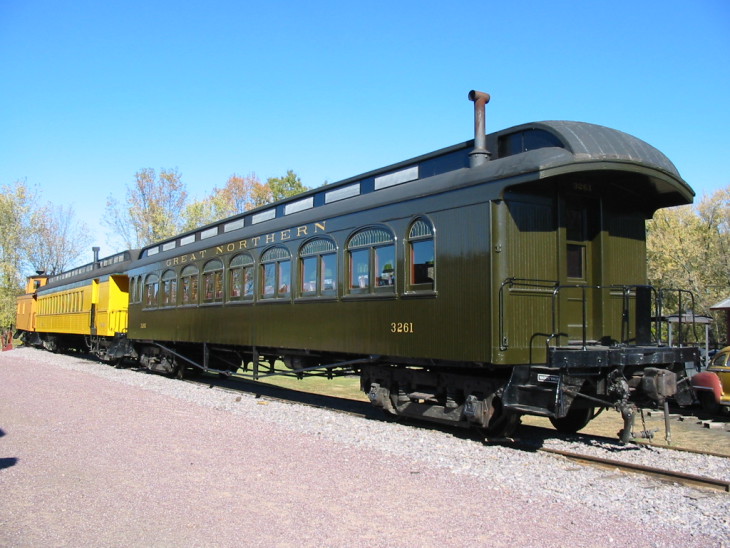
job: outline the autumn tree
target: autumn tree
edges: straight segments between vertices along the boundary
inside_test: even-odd
[[[204,199],[189,204],[186,208],[184,229],[189,230],[262,206],[283,198],[301,193],[307,190],[299,178],[293,171],[289,170],[284,177],[271,177],[263,184],[254,173],[244,176],[233,174],[228,180],[223,188],[214,188],[210,196]]]
[[[186,207],[185,216],[185,229],[190,230],[251,209],[255,207],[259,196],[266,193],[264,186],[255,174],[252,173],[246,176],[242,176],[235,174],[231,175],[223,188],[214,188],[210,196],[202,200],[191,203]]]
[[[121,238],[127,248],[141,247],[177,234],[185,224],[184,217],[187,193],[179,172],[175,169],[161,169],[158,175],[154,169],[148,168],[136,172],[134,184],[127,188],[126,203],[120,204],[111,194],[107,200],[107,215],[104,221],[117,237]]]
[[[695,297],[694,312],[698,314],[710,314],[709,307],[730,295],[730,186],[702,199],[696,207],[686,206],[659,210],[647,225],[647,242],[648,272],[651,283],[659,287],[682,288],[691,290]],[[717,316],[714,333],[725,333],[724,328],[718,323],[723,320]],[[685,299],[683,306],[685,311],[692,307],[691,302]]]
[[[27,261],[34,271],[43,271],[49,275],[60,273],[75,265],[84,253],[88,253],[92,244],[92,237],[84,224],[76,221],[73,209],[69,206],[55,206],[48,204],[32,212],[30,219],[32,229],[27,240]]]

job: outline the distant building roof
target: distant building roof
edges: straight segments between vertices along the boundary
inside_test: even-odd
[[[686,313],[681,315],[676,314],[662,317],[661,319],[670,323],[687,323],[708,324],[712,323],[713,319],[711,317],[702,315],[695,315],[691,313]]]
[[[728,298],[710,307],[710,310],[726,310],[730,309],[730,297],[728,297]]]

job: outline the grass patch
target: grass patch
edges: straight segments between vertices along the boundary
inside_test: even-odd
[[[345,398],[360,401],[369,401],[366,394],[360,390],[360,380],[358,376],[341,376],[330,379],[323,377],[306,376],[302,379],[291,377],[278,375],[260,379],[256,382],[314,394],[326,395],[341,398]],[[247,380],[252,380],[247,375]],[[276,363],[278,366],[283,364]]]

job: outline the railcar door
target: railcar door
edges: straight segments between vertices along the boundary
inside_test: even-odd
[[[595,316],[600,310],[600,298],[596,299],[597,290],[592,288],[600,283],[601,203],[597,197],[562,194],[555,189],[550,192],[524,188],[519,192],[507,192],[504,202],[493,202],[493,258],[494,336],[499,345],[494,357],[496,363],[540,363],[545,360],[547,346],[577,344],[595,340],[601,327]]]
[[[560,332],[567,334],[567,341],[561,336],[560,344],[576,344],[595,339],[594,328],[597,326],[593,316],[600,302],[597,289],[599,273],[595,271],[600,261],[599,251],[601,226],[601,214],[600,201],[596,198],[573,195],[567,195],[559,201],[559,245],[557,250],[559,257],[559,302]]]

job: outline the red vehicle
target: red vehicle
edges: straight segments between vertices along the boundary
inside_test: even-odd
[[[697,374],[692,377],[692,386],[699,400],[703,410],[713,413],[717,413],[723,410],[723,407],[730,408],[730,345],[719,351],[712,359],[706,371]]]

